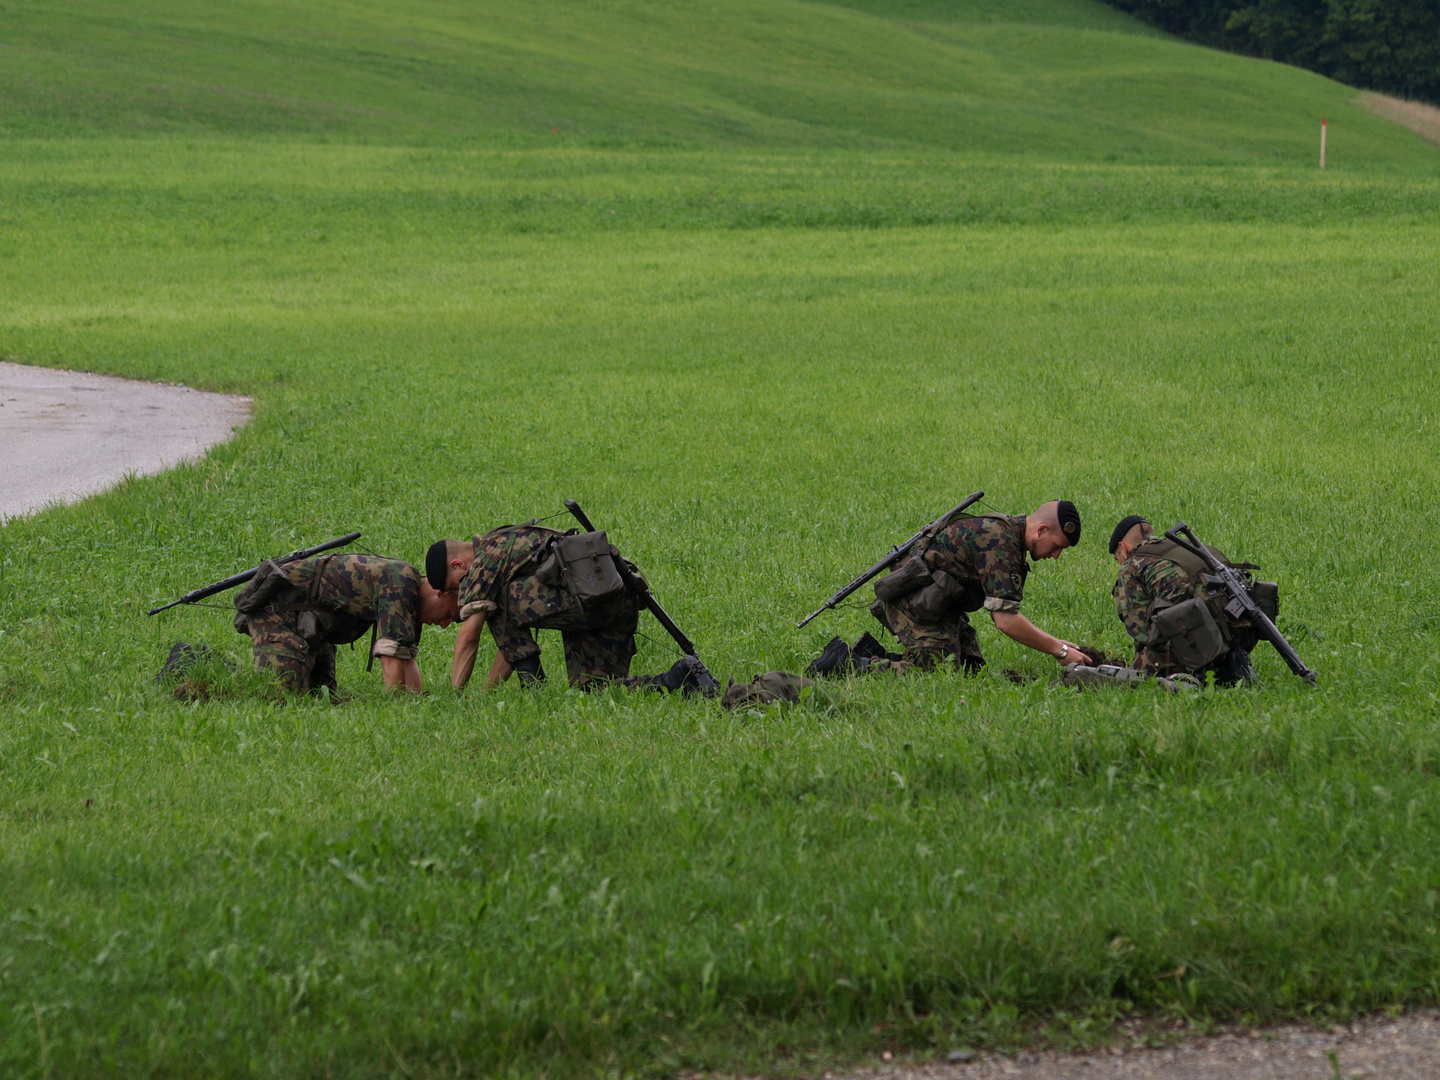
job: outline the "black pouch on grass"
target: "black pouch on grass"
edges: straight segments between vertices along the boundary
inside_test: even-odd
[[[555,550],[564,566],[564,579],[566,586],[582,607],[615,596],[624,590],[624,584],[617,568],[613,551],[603,530],[561,537],[556,543]]]
[[[898,567],[876,581],[874,591],[877,598],[886,602],[892,602],[933,584],[934,580],[930,570],[919,555],[915,555],[908,559]]]
[[[1210,663],[1227,651],[1225,637],[1203,598],[1196,597],[1157,611],[1152,615],[1152,626],[1159,637],[1165,641],[1179,664],[1190,671],[1195,671]]]

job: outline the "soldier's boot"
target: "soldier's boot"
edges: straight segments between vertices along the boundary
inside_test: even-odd
[[[852,669],[852,649],[838,636],[831,639],[819,657],[808,665],[805,674],[809,676],[835,677],[842,676]]]
[[[521,683],[528,686],[541,684],[545,681],[546,676],[542,666],[540,657],[537,655],[532,657],[527,657],[514,664],[513,668]]]
[[[854,660],[888,658],[889,655],[884,647],[872,634],[867,631],[851,647],[851,655]],[[901,658],[897,653],[895,659]]]
[[[1248,685],[1255,681],[1256,676],[1248,654],[1242,649],[1237,647],[1231,649],[1226,656],[1214,663],[1212,668],[1217,686],[1230,687],[1242,683]]]
[[[701,691],[699,668],[699,661],[693,656],[687,655],[681,657],[667,672],[652,676],[643,685],[651,688],[662,689],[672,692],[679,691],[687,696]]]

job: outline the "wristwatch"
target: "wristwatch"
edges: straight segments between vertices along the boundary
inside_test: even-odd
[[[1059,653],[1057,659],[1064,661],[1069,651],[1069,645],[1063,642]]]

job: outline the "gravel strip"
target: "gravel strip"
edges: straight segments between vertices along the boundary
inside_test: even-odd
[[[1029,1080],[1285,1080],[1371,1080],[1437,1080],[1440,1076],[1440,1010],[1426,1009],[1395,1018],[1383,1015],[1326,1030],[1304,1025],[1287,1025],[1256,1031],[1228,1030],[1206,1035],[1183,1035],[1175,1045],[1159,1049],[1117,1046],[1092,1052],[1025,1051],[1012,1055],[982,1051],[966,1061],[969,1051],[949,1055],[957,1060],[914,1065],[899,1059],[875,1068],[842,1074],[824,1073],[826,1080],[988,1080],[1002,1077]]]
[[[108,488],[129,474],[149,475],[199,457],[249,420],[251,399],[86,373],[28,366],[0,360],[0,521],[27,514],[54,502],[71,502]]]

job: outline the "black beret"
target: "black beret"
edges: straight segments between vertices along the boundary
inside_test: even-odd
[[[1111,536],[1109,544],[1109,551],[1111,555],[1115,554],[1120,543],[1131,529],[1138,524],[1144,523],[1148,524],[1148,520],[1139,515],[1130,515],[1123,518],[1116,526]]]
[[[1057,516],[1060,529],[1070,546],[1078,544],[1081,533],[1081,520],[1075,505],[1067,500],[1058,500]]]
[[[438,540],[428,549],[425,562],[425,573],[427,581],[438,593],[445,590],[448,573],[447,542],[443,540]]]

